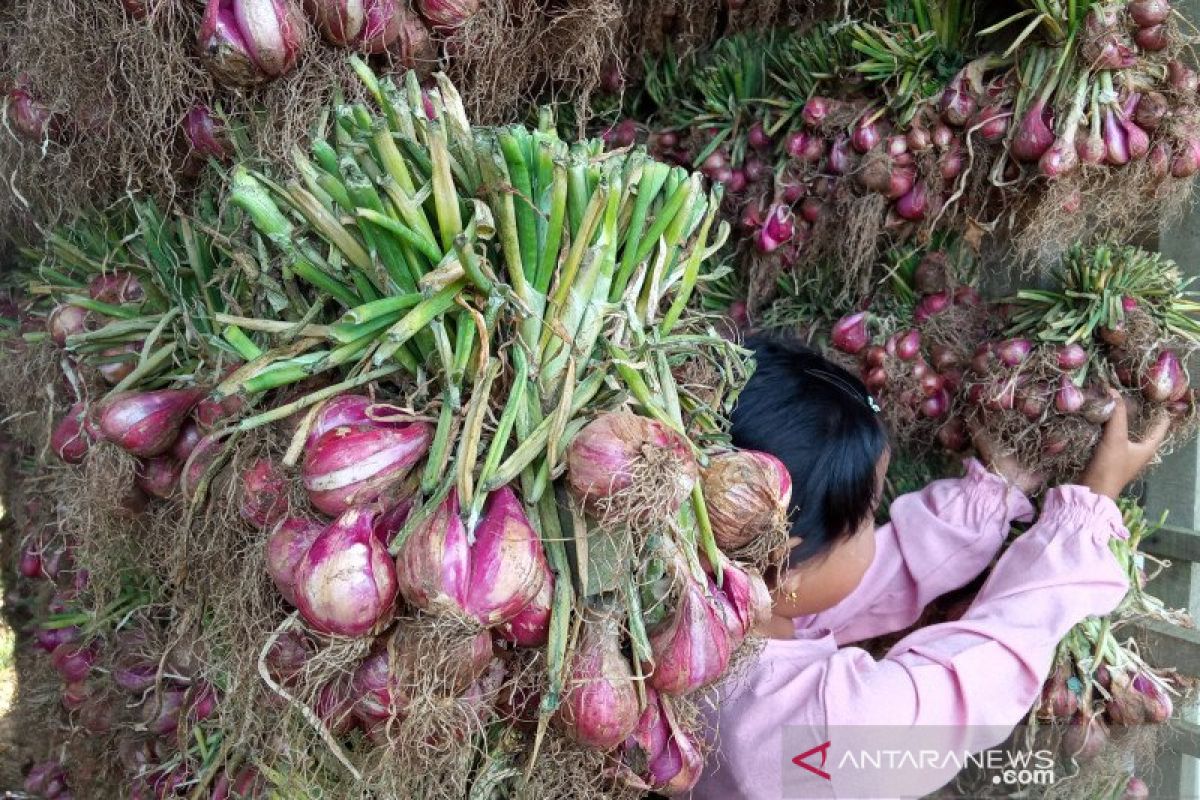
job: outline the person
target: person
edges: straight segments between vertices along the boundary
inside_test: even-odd
[[[913,744],[935,743],[936,750],[980,752],[1001,743],[1030,711],[1049,672],[1058,642],[1082,618],[1112,612],[1128,590],[1127,580],[1109,548],[1110,537],[1128,537],[1114,499],[1149,464],[1167,432],[1164,418],[1138,442],[1130,441],[1125,404],[1119,401],[1088,466],[1076,484],[1049,489],[1038,521],[1006,549],[961,619],[924,627],[904,637],[879,660],[851,644],[911,627],[930,600],[968,584],[993,562],[1015,520],[1030,521],[1035,510],[1027,497],[1039,487],[1038,477],[1022,470],[1015,460],[979,441],[980,459],[967,461],[965,478],[938,481],[893,502],[888,525],[875,530],[874,519],[890,454],[877,404],[857,377],[794,342],[762,338],[749,341],[758,365],[732,414],[732,435],[735,446],[769,452],[785,463],[793,480],[791,545],[787,566],[773,586],[771,617],[757,631],[767,639],[761,653],[741,677],[729,682],[710,716],[717,740],[693,795],[700,800],[793,797],[921,797],[953,779],[962,761],[930,759],[915,769],[892,771],[885,786],[880,771],[841,756],[898,730]]]

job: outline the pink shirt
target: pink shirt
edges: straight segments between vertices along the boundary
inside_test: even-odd
[[[853,770],[831,771],[830,779],[814,778],[787,759],[837,736],[839,749],[851,746],[843,726],[943,726],[952,733],[950,745],[978,752],[997,745],[1027,714],[1048,675],[1056,646],[1072,626],[1087,616],[1109,614],[1125,595],[1129,584],[1108,546],[1111,536],[1128,537],[1115,502],[1079,486],[1063,486],[1048,492],[1040,520],[1005,551],[967,612],[959,620],[925,627],[900,640],[879,662],[862,649],[843,646],[913,625],[927,602],[974,579],[997,555],[1014,519],[1029,520],[1034,512],[1027,498],[973,460],[964,479],[937,481],[920,492],[898,498],[891,507],[891,523],[877,530],[877,554],[856,591],[831,609],[796,620],[796,640],[770,640],[750,671],[728,687],[712,719],[720,740],[692,797],[704,800],[783,797],[784,769],[800,772],[805,794],[795,794],[796,774],[788,773],[790,797],[895,797],[877,784],[863,786]],[[957,768],[921,770],[922,795],[947,783]],[[805,761],[819,766],[819,754]]]

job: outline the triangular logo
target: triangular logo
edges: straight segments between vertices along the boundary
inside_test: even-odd
[[[829,749],[831,745],[831,741],[827,741],[822,744],[815,747],[793,758],[792,762],[798,766],[811,772],[826,780],[831,780],[831,775],[822,769],[826,763]],[[806,759],[820,752],[820,766],[815,766],[807,762]]]

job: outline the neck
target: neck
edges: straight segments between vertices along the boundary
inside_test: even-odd
[[[795,639],[795,627],[793,619],[773,611],[770,618],[758,626],[757,633],[767,638],[780,639]]]

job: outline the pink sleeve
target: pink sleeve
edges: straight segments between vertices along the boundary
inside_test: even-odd
[[[985,569],[998,552],[1014,519],[1030,519],[1033,509],[1022,493],[973,459],[968,462],[965,478],[936,481],[921,491],[900,497],[890,506],[891,522],[876,531],[876,556],[855,591],[837,605],[825,611],[796,620],[798,627],[829,628],[839,644],[851,643],[903,629],[916,622],[925,606],[936,597],[966,585]]]
[[[1051,490],[1038,524],[1008,547],[965,615],[960,620],[929,626],[904,638],[878,663],[859,648],[842,648],[830,659],[821,687],[827,725],[840,726],[856,724],[951,727],[954,746],[976,752],[996,745],[1026,714],[1039,693],[1049,671],[1056,646],[1070,628],[1087,616],[1111,613],[1128,591],[1128,581],[1108,545],[1111,536],[1128,537],[1114,501],[1076,485]],[[929,776],[931,781],[947,781],[953,774]],[[930,791],[942,783],[930,783]]]

